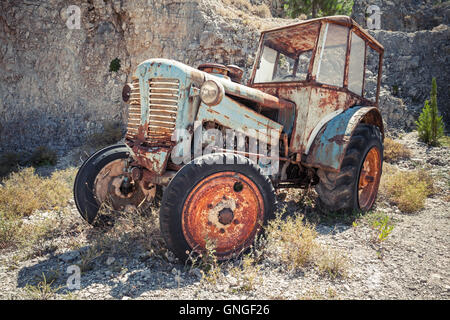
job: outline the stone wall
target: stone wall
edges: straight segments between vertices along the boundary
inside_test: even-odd
[[[439,25],[443,24],[450,25],[450,2],[441,0],[355,0],[354,3],[352,17],[360,24],[364,26],[365,24],[366,10],[369,5],[377,5],[381,10],[381,29],[385,30],[411,32],[422,30],[430,30]]]
[[[104,121],[117,121],[124,124],[126,120],[126,106],[121,100],[121,89],[136,66],[144,60],[155,57],[175,59],[195,67],[208,61],[226,64],[235,64],[248,71],[252,67],[260,30],[296,22],[294,20],[253,16],[233,5],[231,0],[136,0],[92,1],[72,0],[19,1],[7,0],[0,2],[0,152],[7,150],[30,149],[43,144],[61,150],[82,144],[88,135],[100,130]],[[444,25],[430,30],[411,32],[374,31],[374,35],[386,48],[381,107],[388,125],[408,129],[413,128],[415,118],[430,90],[432,76],[437,76],[439,106],[444,112],[448,124],[448,78],[449,34],[448,26]],[[68,5],[79,5],[82,15],[80,30],[71,30],[66,26]],[[119,58],[122,66],[118,72],[109,72],[110,61]],[[359,19],[366,0],[355,2],[355,17]],[[251,4],[267,3],[273,0],[254,0]]]
[[[432,77],[436,77],[438,86],[438,106],[446,124],[447,130],[450,129],[450,67],[449,63],[450,51],[450,30],[449,26],[450,2],[419,0],[394,1],[382,0],[355,0],[352,17],[362,26],[366,27],[365,14],[368,5],[376,5],[380,7],[381,13],[381,30],[369,32],[385,46],[382,85],[383,89],[380,101],[380,106],[385,116],[387,123],[396,127],[410,130],[415,128],[414,122],[418,117],[426,99],[429,99]]]
[[[215,61],[221,63],[233,63],[247,69],[251,67],[259,35],[255,30],[243,28],[238,21],[227,21],[216,14],[213,5],[217,5],[217,1],[201,0],[182,0],[175,2],[167,0],[111,1],[96,0],[87,2],[78,0],[18,1],[7,0],[0,2],[0,150],[24,148],[33,148],[38,145],[50,145],[54,148],[61,149],[82,144],[86,136],[100,129],[103,122],[108,120],[124,122],[126,118],[126,105],[121,102],[121,90],[132,71],[141,61],[154,57],[159,57],[175,59],[194,66],[207,61]],[[70,4],[80,6],[82,15],[81,30],[71,30],[65,25],[68,18],[67,8]],[[109,72],[110,61],[119,58],[122,66],[118,72]]]

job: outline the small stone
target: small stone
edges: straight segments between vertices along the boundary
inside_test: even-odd
[[[115,262],[115,258],[113,257],[108,257],[106,261],[106,263],[108,266],[114,263]]]
[[[195,276],[200,279],[201,279],[203,275],[202,274],[201,270],[197,268],[194,268],[190,270],[189,273],[190,274]]]

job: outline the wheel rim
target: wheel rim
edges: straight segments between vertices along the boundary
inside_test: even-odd
[[[381,173],[381,155],[379,149],[375,147],[372,147],[367,154],[362,165],[359,179],[358,190],[358,200],[360,209],[365,210],[369,209],[374,202],[377,194]]]
[[[132,182],[131,175],[125,171],[126,161],[125,159],[118,159],[109,163],[100,170],[95,180],[93,189],[95,199],[99,205],[105,204],[110,205],[113,209],[118,210],[132,211],[142,207],[144,203],[148,203],[155,197],[156,188],[152,186],[145,188],[142,181],[138,183],[132,183],[131,187],[126,192],[123,188],[125,178]]]
[[[204,251],[206,247],[206,238],[213,243],[216,256],[220,259],[228,258],[251,245],[256,234],[262,226],[264,213],[264,204],[262,195],[257,186],[248,178],[240,173],[232,172],[221,172],[209,176],[196,185],[188,195],[183,207],[182,216],[182,228],[184,236],[190,247],[197,251]]]

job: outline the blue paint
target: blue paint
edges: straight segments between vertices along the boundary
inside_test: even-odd
[[[360,109],[370,109],[358,106],[349,109],[338,115],[327,123],[325,129],[317,141],[317,137],[313,150],[311,150],[308,156],[307,163],[336,171],[340,169],[341,162],[345,154],[346,148],[350,139],[354,129],[359,121],[355,121],[351,123],[352,117],[359,117],[367,112],[359,112],[358,111],[366,111]],[[359,115],[355,115],[357,111]]]

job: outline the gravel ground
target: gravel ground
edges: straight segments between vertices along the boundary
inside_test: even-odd
[[[450,295],[450,259],[449,242],[450,211],[448,206],[449,190],[450,148],[429,148],[418,142],[415,132],[400,136],[397,140],[407,145],[412,151],[411,159],[399,162],[397,166],[404,169],[426,166],[435,179],[438,192],[426,200],[425,208],[414,214],[405,214],[382,199],[377,200],[376,210],[387,214],[394,223],[394,228],[384,243],[373,242],[373,230],[366,224],[353,225],[347,221],[336,221],[316,224],[318,234],[317,241],[347,257],[348,267],[345,276],[336,278],[322,275],[313,268],[305,268],[301,271],[287,273],[283,266],[269,259],[263,260],[259,263],[250,287],[243,289],[241,276],[225,272],[216,281],[208,282],[198,269],[187,268],[176,261],[169,251],[156,255],[147,252],[137,245],[129,247],[125,250],[101,255],[93,260],[92,267],[81,274],[81,290],[60,289],[56,294],[50,293],[49,297],[59,299],[304,299],[448,299]],[[91,244],[89,234],[93,230],[80,219],[73,203],[65,210],[64,220],[69,229],[51,241],[54,249],[33,258],[19,259],[17,251],[0,251],[0,299],[29,299],[31,291],[26,289],[26,284],[35,284],[43,272],[48,275],[46,279],[56,279],[52,286],[64,286],[70,274],[66,272],[69,266],[80,262],[82,257],[88,252]],[[279,190],[279,199],[284,198],[283,193],[288,193],[283,202],[290,214],[297,214],[307,209],[309,216],[316,214],[313,208],[306,208],[298,203],[298,192]],[[37,214],[28,219],[30,223],[55,214],[49,212]],[[79,242],[74,250],[73,242]],[[42,298],[42,289],[38,295]]]

